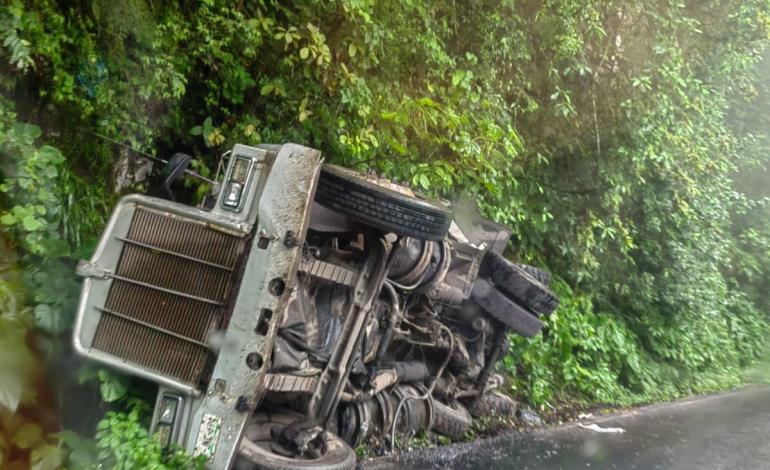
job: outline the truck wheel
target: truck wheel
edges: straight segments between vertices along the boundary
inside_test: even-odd
[[[522,264],[517,263],[516,266],[520,267],[524,271],[543,285],[545,286],[549,286],[551,281],[551,274],[539,268],[530,265]]]
[[[355,468],[356,458],[354,451],[343,441],[335,435],[327,432],[324,443],[325,452],[320,458],[308,459],[299,457],[293,458],[282,455],[273,451],[271,445],[272,440],[271,433],[272,429],[285,427],[295,421],[299,415],[290,413],[278,413],[261,411],[254,413],[247,425],[234,466],[234,470],[351,470]]]
[[[473,301],[477,304],[490,316],[521,335],[528,337],[533,337],[542,329],[543,325],[542,321],[524,307],[518,304],[498,290],[498,289],[485,279],[478,278],[474,286],[471,295]]]
[[[409,189],[375,177],[370,177],[348,169],[328,164],[322,168],[315,197],[316,201],[327,208],[340,212],[367,225],[389,232],[425,240],[443,240],[449,228],[452,218],[450,211],[436,203],[416,197]]]
[[[515,401],[509,397],[496,392],[488,392],[483,395],[469,404],[468,409],[471,415],[476,418],[486,417],[494,415],[506,418],[512,418],[516,413],[517,406]]]
[[[470,413],[461,404],[456,403],[452,406],[447,405],[434,399],[434,421],[431,430],[436,433],[450,438],[454,441],[461,441],[465,436],[466,431],[470,429],[472,425],[472,419]]]
[[[550,290],[520,267],[506,259],[501,255],[492,251],[487,251],[482,261],[481,274],[491,280],[497,289],[534,312],[547,315],[553,312],[558,305],[559,300]]]

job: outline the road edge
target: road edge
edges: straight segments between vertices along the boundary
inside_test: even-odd
[[[439,468],[444,464],[470,452],[478,452],[483,449],[495,447],[497,443],[517,438],[523,434],[531,434],[535,435],[572,430],[580,427],[581,424],[595,424],[600,425],[606,422],[614,420],[634,417],[642,414],[664,412],[669,409],[698,405],[739,395],[758,389],[770,388],[768,384],[748,384],[740,387],[724,391],[700,395],[694,395],[667,402],[651,403],[629,408],[615,409],[608,413],[599,415],[586,419],[572,421],[560,424],[548,424],[520,429],[511,429],[496,436],[484,438],[468,442],[454,443],[450,445],[416,449],[384,456],[371,458],[358,462],[356,469],[369,470],[391,469],[394,465],[412,462],[424,462],[428,460],[432,461],[434,467]]]

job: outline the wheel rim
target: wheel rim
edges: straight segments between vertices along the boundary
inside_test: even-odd
[[[329,458],[333,452],[345,445],[338,437],[327,434],[323,441],[322,449],[323,453],[318,458],[311,458],[300,455],[290,457],[275,451],[272,438],[272,430],[283,428],[295,420],[300,415],[285,413],[260,412],[249,423],[242,439],[240,449],[240,453],[252,460],[257,461],[267,453],[271,458],[289,463],[296,463],[300,462],[310,464],[315,462],[321,463]]]

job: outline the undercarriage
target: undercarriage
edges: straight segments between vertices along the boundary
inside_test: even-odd
[[[428,432],[462,440],[475,418],[495,414],[510,416],[515,410],[515,402],[497,390],[503,383],[494,368],[507,351],[509,334],[534,336],[543,328],[542,317],[554,311],[559,301],[548,289],[549,275],[534,267],[512,263],[502,256],[511,231],[466,210],[453,218],[451,204],[427,199],[408,188],[377,177],[322,163],[317,152],[298,146],[269,146],[262,149],[237,146],[210,216],[138,196],[119,207],[94,259],[80,268],[87,279],[75,340],[83,354],[157,381],[161,385],[152,430],[165,443],[177,442],[210,460],[212,468],[347,469],[355,467],[354,447],[373,442],[391,448],[397,440]],[[158,366],[151,354],[137,352],[111,338],[105,324],[117,318],[136,327],[136,334],[172,335],[192,343],[177,321],[160,322],[163,316],[189,318],[191,309],[169,310],[174,295],[192,303],[217,302],[222,314],[212,318],[198,342],[201,346],[200,366],[186,375]],[[137,216],[142,210],[162,219],[191,222],[174,237],[138,239]],[[183,272],[164,271],[158,279],[147,277],[145,249],[191,260],[191,267]],[[184,246],[194,244],[231,243],[232,260],[225,265]],[[130,294],[140,287],[160,293],[161,303],[132,310]],[[203,279],[213,280],[216,289],[205,295],[184,288]],[[120,284],[132,284],[135,290],[121,290],[123,304],[113,299]],[[239,222],[226,211],[227,207],[243,207]],[[232,237],[205,235],[213,226],[218,233],[234,233]],[[131,259],[123,246],[129,242],[138,255]],[[184,238],[194,229],[202,232],[194,240]],[[165,283],[165,276],[175,276],[179,283]],[[126,218],[124,235],[115,235]],[[88,317],[91,306],[102,316]]]

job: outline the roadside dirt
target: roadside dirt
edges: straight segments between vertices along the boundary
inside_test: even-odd
[[[641,415],[668,407],[681,407],[744,392],[741,390],[724,392],[717,394],[689,397],[671,402],[641,405],[633,407],[622,407],[600,404],[587,407],[576,404],[565,404],[542,414],[535,414],[539,422],[531,416],[526,416],[526,412],[533,413],[524,405],[519,405],[516,418],[508,419],[497,417],[475,421],[473,430],[467,434],[465,441],[452,443],[438,436],[430,435],[419,436],[397,446],[394,453],[389,453],[383,443],[379,443],[379,447],[359,451],[359,468],[368,470],[404,467],[414,467],[417,462],[431,462],[430,467],[439,468],[445,463],[467,454],[471,454],[481,447],[488,448],[496,442],[516,440],[523,436],[576,428],[583,422],[601,423],[632,415]]]

